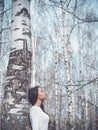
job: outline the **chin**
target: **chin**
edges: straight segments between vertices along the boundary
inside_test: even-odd
[[[47,99],[47,95],[44,99],[44,100]]]

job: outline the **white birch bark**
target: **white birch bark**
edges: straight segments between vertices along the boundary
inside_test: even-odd
[[[36,84],[35,76],[36,72],[36,60],[35,62],[36,56],[35,58],[36,50],[36,37],[34,36],[33,40],[33,44],[32,47],[33,45],[32,51],[33,49],[32,60],[32,68],[31,81],[31,85],[33,85],[29,87],[33,87],[32,86],[34,87]]]
[[[69,37],[66,32],[66,27],[65,29],[66,25],[65,27],[66,23],[65,25],[65,19],[66,15],[65,17],[64,5],[64,1],[62,0],[61,4],[62,10],[62,17],[63,31],[63,37],[62,39],[64,43],[64,59],[65,63],[66,75],[66,82],[68,94],[68,118],[69,122],[68,126],[68,130],[74,130],[74,126],[75,128],[74,123],[75,118],[74,105],[74,98],[73,89],[74,85],[73,87],[72,71],[72,67],[71,54],[71,47],[69,41]],[[70,33],[70,30],[69,31]]]
[[[83,81],[84,76],[83,78],[83,54],[82,56],[83,52],[83,38],[81,41],[81,35],[79,35],[78,38],[78,42],[80,43],[79,46],[79,79],[80,83],[79,84],[79,88],[81,88],[83,84],[82,79]],[[87,106],[87,102],[85,101],[84,103],[84,97],[88,96],[86,95],[84,95],[84,91],[81,89],[79,89],[78,94],[80,98],[80,102],[81,108],[80,106],[81,118],[81,124],[80,124],[79,128],[84,127],[82,126],[81,125],[82,123],[83,125],[82,120],[84,121],[85,119],[85,124],[84,125],[86,124],[86,118],[84,118],[84,114],[83,116],[84,112],[86,113],[87,109],[86,110]],[[78,34],[82,33],[80,32],[80,28],[78,26]],[[85,94],[87,94],[86,90],[85,89]]]
[[[28,44],[28,50],[31,50],[31,32],[30,17],[30,0],[13,0],[12,9],[12,14],[11,29],[11,48],[12,50],[10,51],[14,51],[19,49],[23,49],[23,41],[26,40]]]
[[[2,30],[3,22],[3,18],[4,4],[4,0],[0,0],[0,59],[1,57],[1,52],[2,38]],[[3,92],[2,79],[2,71],[0,67],[0,125],[1,127],[1,123],[2,111],[2,104],[3,96]],[[0,65],[1,67],[1,59],[0,61]]]
[[[1,50],[2,38],[2,32],[3,20],[3,16],[4,4],[4,0],[0,0],[0,53],[1,55]]]
[[[31,49],[31,34],[30,15],[30,0],[13,0],[12,3],[12,12],[11,31],[11,48],[8,65],[7,70],[7,78],[5,88],[5,92],[4,96],[5,100],[4,109],[5,107],[4,112],[6,116],[4,116],[4,122],[3,122],[6,127],[8,127],[7,130],[25,130],[29,129],[28,122],[29,122],[28,119],[27,114],[28,116],[28,109],[29,107],[27,99],[27,94],[28,90],[31,80],[31,56],[32,58]]]
[[[56,127],[55,125],[56,129],[56,130],[60,130],[60,86],[58,84],[58,53],[56,50],[55,55],[55,121]]]
[[[4,0],[1,0],[0,3],[0,59],[1,57],[1,52],[2,38],[2,32],[3,20],[3,16],[4,4]],[[2,88],[3,90],[2,85],[2,76],[1,78],[2,74],[2,71],[0,67],[0,104],[2,103]],[[1,59],[0,61],[0,65],[1,67]]]

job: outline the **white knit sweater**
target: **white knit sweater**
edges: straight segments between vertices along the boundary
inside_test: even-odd
[[[36,106],[32,106],[30,109],[30,118],[32,129],[33,130],[48,130],[49,116],[45,113],[43,112],[41,108]]]

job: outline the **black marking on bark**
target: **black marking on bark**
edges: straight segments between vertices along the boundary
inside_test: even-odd
[[[29,36],[31,39],[31,32],[30,31],[28,32],[24,32],[21,34]]]
[[[19,30],[19,28],[15,28],[14,30]]]
[[[13,2],[17,1],[19,0],[13,0]]]
[[[23,8],[18,12],[17,12],[15,16],[21,16],[19,15],[23,14],[23,16],[28,17],[30,20],[30,15],[27,9],[25,7]]]
[[[11,51],[15,50],[17,48],[12,48],[11,46]]]
[[[25,23],[27,21],[23,20],[21,21]]]
[[[21,6],[23,4],[20,3],[16,6]]]
[[[26,39],[20,38],[17,39],[13,41],[24,41]]]
[[[25,23],[23,23],[21,24],[27,26],[27,24]]]
[[[11,23],[15,22],[13,21],[15,20],[11,20]]]

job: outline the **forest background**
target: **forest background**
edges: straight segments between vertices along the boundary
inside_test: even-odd
[[[97,130],[98,128],[98,73],[98,18],[98,7],[97,9],[98,1],[96,0],[34,0],[28,1],[30,0],[1,0],[0,3],[0,117],[1,121],[0,124],[2,130],[9,130],[13,129],[13,125],[15,122],[19,129],[19,130],[26,129],[24,130],[30,129],[28,123],[26,124],[25,118],[28,119],[28,116],[23,113],[28,114],[28,107],[27,96],[28,88],[36,85],[40,85],[48,94],[48,99],[44,102],[46,111],[50,117],[49,130]],[[19,123],[20,118],[24,127],[20,128]],[[18,13],[17,17],[13,15],[17,12]],[[17,121],[13,118],[17,115]],[[15,121],[14,123],[9,121],[13,119]],[[14,57],[14,61],[12,64],[12,57]],[[14,127],[14,130],[17,130],[16,127]],[[19,106],[16,104],[20,104]]]

